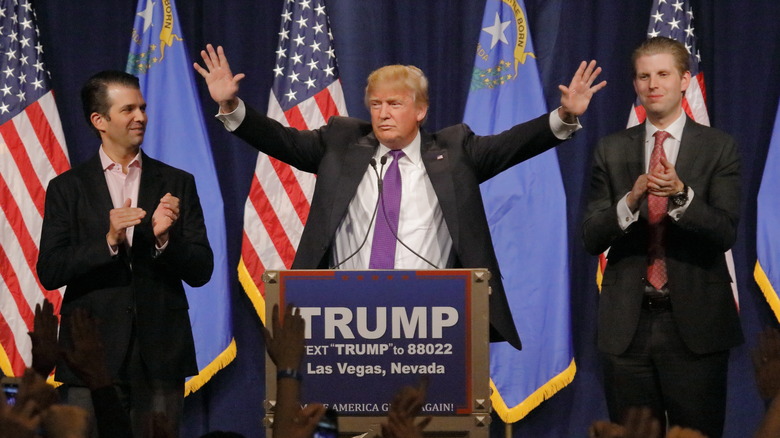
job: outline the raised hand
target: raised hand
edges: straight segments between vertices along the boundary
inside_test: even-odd
[[[216,50],[211,44],[207,44],[206,49],[201,51],[201,55],[205,68],[196,63],[192,63],[194,68],[206,81],[211,97],[216,103],[220,105],[220,112],[225,113],[233,112],[238,104],[237,94],[239,89],[239,82],[246,76],[242,73],[233,75],[226,56],[222,47],[218,46]]]
[[[65,359],[72,371],[92,390],[112,385],[112,380],[106,362],[103,345],[97,330],[97,322],[88,315],[87,311],[81,308],[76,308],[70,316],[70,329],[73,342],[72,351],[65,351]]]
[[[424,375],[417,387],[406,386],[399,391],[395,396],[392,402],[387,418],[387,422],[381,426],[382,434],[383,438],[423,438],[423,429],[429,424],[432,419],[429,415],[416,424],[415,423],[417,417],[420,413],[425,402],[426,395],[429,382],[428,376]]]
[[[180,203],[179,199],[167,192],[160,201],[152,216],[152,221],[153,231],[156,238],[158,246],[165,244],[168,240],[170,227],[171,228],[179,218],[180,208]]]
[[[27,332],[31,339],[32,347],[32,367],[38,374],[45,378],[51,373],[55,366],[60,354],[57,338],[57,333],[59,322],[57,317],[54,313],[53,304],[46,299],[42,304],[36,304],[35,310],[33,331]]]
[[[560,84],[558,87],[561,92],[561,106],[559,113],[561,119],[568,123],[575,123],[577,117],[583,114],[588,107],[591,99],[594,94],[606,86],[607,82],[603,81],[595,85],[593,83],[602,71],[601,67],[596,67],[596,61],[594,59],[589,63],[582,61],[578,69],[575,73],[568,87]]]
[[[131,199],[128,198],[122,207],[111,209],[109,215],[110,228],[106,236],[108,244],[115,247],[122,243],[126,240],[126,228],[140,224],[141,220],[147,214],[143,209],[131,207]]]
[[[272,317],[272,322],[273,334],[265,327],[263,327],[263,333],[266,344],[266,349],[271,359],[279,370],[288,369],[293,369],[297,370],[300,366],[304,354],[305,342],[304,338],[305,330],[305,323],[297,308],[290,304],[286,307],[285,313],[281,321],[279,315],[279,307],[277,303],[273,308]]]

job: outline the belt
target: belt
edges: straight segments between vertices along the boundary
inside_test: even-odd
[[[643,295],[642,308],[649,310],[671,310],[671,300],[669,295],[657,296]]]

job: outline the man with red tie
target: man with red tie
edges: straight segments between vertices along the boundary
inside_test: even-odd
[[[739,156],[734,139],[721,131],[695,123],[683,112],[682,99],[691,80],[688,49],[673,39],[658,37],[647,40],[633,52],[634,87],[647,115],[645,123],[603,138],[595,151],[589,200],[582,233],[587,250],[596,256],[609,248],[607,266],[603,276],[598,319],[598,345],[603,357],[605,391],[611,420],[618,423],[628,407],[649,406],[661,425],[676,425],[697,429],[711,438],[721,436],[724,422],[729,349],[744,342],[724,253],[734,244],[737,232],[740,187]]]

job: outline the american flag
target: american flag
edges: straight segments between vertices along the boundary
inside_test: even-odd
[[[58,313],[63,290],[47,291],[39,282],[35,268],[37,261],[46,187],[51,179],[69,168],[69,160],[61,124],[49,82],[49,72],[45,69],[42,58],[43,52],[33,8],[29,0],[2,0],[0,8],[0,261],[0,367],[5,374],[20,376],[31,363],[31,345],[27,332],[32,329],[35,305],[48,297]]]
[[[299,129],[315,129],[325,124],[331,116],[347,114],[337,68],[332,36],[323,0],[287,0],[282,13],[275,67],[273,71],[274,81],[269,100],[268,116],[287,126]],[[316,176],[298,170],[260,152],[245,207],[241,262],[238,268],[240,280],[261,319],[265,318],[264,286],[261,277],[266,269],[290,269],[308,214]]]
[[[683,109],[691,119],[701,124],[709,126],[710,122],[706,105],[706,96],[704,75],[700,68],[701,59],[694,33],[693,19],[694,15],[693,10],[688,1],[675,0],[654,0],[646,37],[651,38],[660,36],[674,39],[684,44],[690,55],[690,66],[691,80],[682,102]],[[632,127],[644,122],[646,117],[645,111],[637,98],[629,115],[627,127]],[[601,285],[601,275],[606,267],[606,252],[600,256],[597,278],[597,284]],[[732,252],[729,250],[726,254],[727,265],[732,279],[736,279]],[[731,285],[735,302],[739,304],[736,280]]]

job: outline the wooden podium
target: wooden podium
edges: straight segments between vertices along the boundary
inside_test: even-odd
[[[283,308],[290,302],[299,308],[306,322],[306,355],[302,368],[303,379],[301,403],[320,402],[339,412],[339,437],[378,437],[394,394],[405,385],[417,386],[422,374],[429,374],[430,381],[422,416],[432,416],[434,420],[425,428],[427,437],[488,437],[490,420],[488,280],[490,273],[483,269],[453,270],[375,270],[361,271],[315,270],[268,271],[263,275],[266,286],[266,321],[270,321],[274,303]],[[273,422],[276,393],[276,368],[266,356],[266,378],[265,423],[268,437]]]

